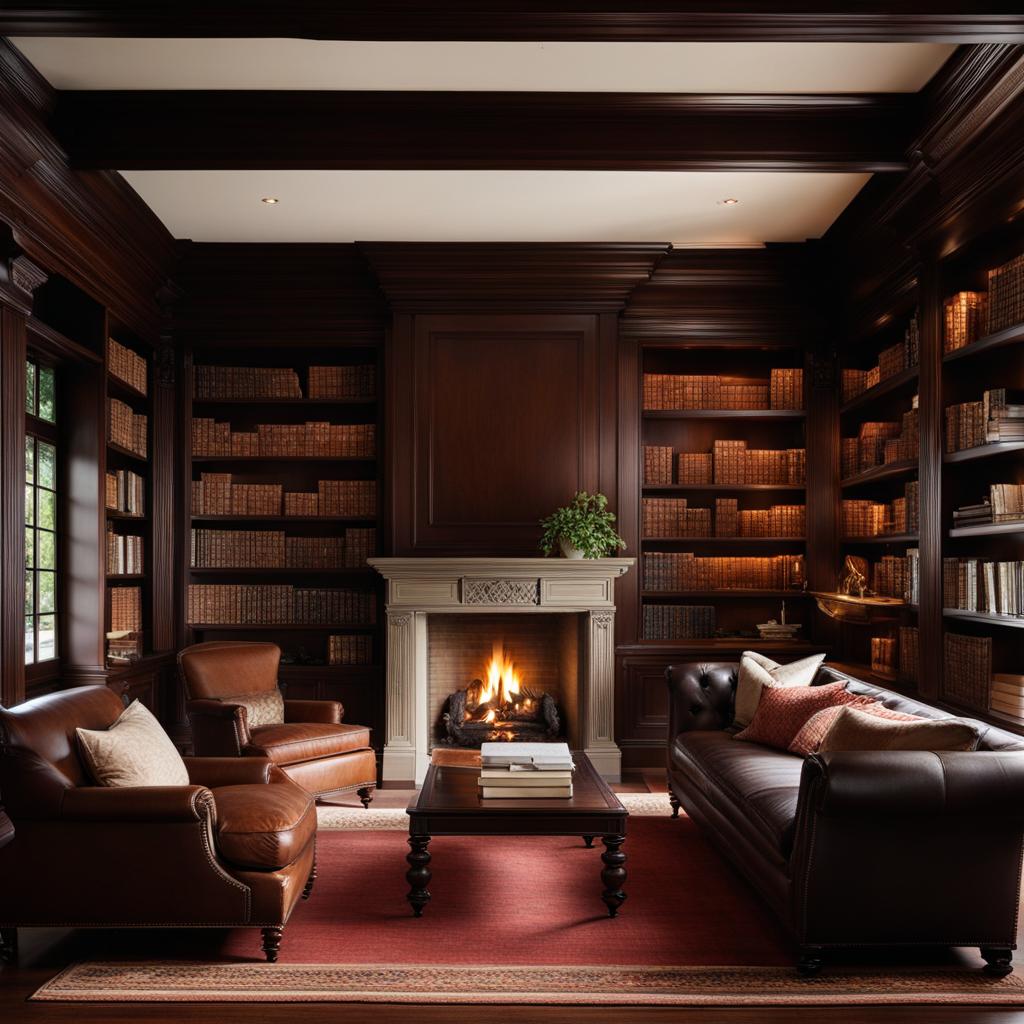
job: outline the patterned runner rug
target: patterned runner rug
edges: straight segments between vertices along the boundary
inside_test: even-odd
[[[991,979],[976,970],[832,970],[815,979],[800,979],[791,968],[705,967],[442,965],[289,964],[129,963],[74,964],[37,991],[31,999],[55,1002],[220,1002],[273,1003],[285,1002],[467,1004],[657,1005],[686,1007],[886,1005],[1024,1005],[1024,979]]]

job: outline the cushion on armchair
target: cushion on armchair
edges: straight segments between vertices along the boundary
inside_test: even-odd
[[[96,783],[102,786],[126,787],[141,786],[188,786],[189,776],[183,759],[158,721],[139,701],[135,700],[107,730],[77,728],[76,733],[82,757]]]
[[[259,692],[220,698],[223,703],[243,706],[246,710],[246,724],[250,730],[264,726],[284,724],[285,718],[285,709],[284,700],[279,687]]]

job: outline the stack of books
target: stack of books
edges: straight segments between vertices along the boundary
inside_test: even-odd
[[[485,742],[481,746],[481,772],[479,780],[479,794],[483,799],[568,798],[573,796],[572,773],[574,768],[571,753],[566,743]]]
[[[996,673],[992,678],[990,705],[990,709],[1015,719],[1020,723],[1024,723],[1024,675]]]

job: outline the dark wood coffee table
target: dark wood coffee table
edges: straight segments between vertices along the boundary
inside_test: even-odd
[[[594,768],[584,753],[574,752],[574,796],[566,799],[515,799],[483,800],[478,794],[479,768],[430,765],[422,787],[408,807],[410,826],[407,880],[411,887],[407,897],[417,918],[431,898],[428,887],[432,877],[428,847],[434,836],[456,835],[583,836],[588,849],[596,836],[603,840],[602,898],[613,918],[627,895],[621,890],[626,879],[624,844],[628,812]]]

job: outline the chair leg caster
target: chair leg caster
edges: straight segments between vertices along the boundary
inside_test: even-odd
[[[797,972],[801,977],[810,978],[818,976],[821,972],[823,967],[823,950],[816,946],[803,946],[800,951],[800,957],[796,966]]]
[[[268,963],[277,963],[279,950],[283,935],[283,928],[279,927],[267,927],[262,929],[262,948]]]
[[[986,962],[984,973],[994,977],[1004,977],[1012,973],[1013,969],[1011,948],[1003,947],[980,947],[980,954]]]
[[[18,946],[18,934],[16,928],[4,928],[0,930],[0,962],[5,963],[13,963],[17,960]]]
[[[368,808],[373,799],[373,787],[364,787],[357,790],[357,793],[365,809]]]

